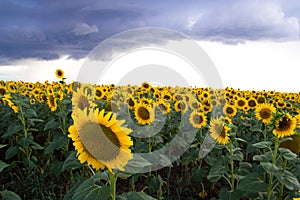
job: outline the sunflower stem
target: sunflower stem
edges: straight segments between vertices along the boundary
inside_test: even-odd
[[[110,187],[111,195],[110,195],[112,200],[116,200],[116,185],[117,177],[117,173],[113,173],[109,171],[110,179]]]
[[[231,159],[230,157],[231,172],[231,185],[230,183],[231,187],[231,190],[234,190],[234,182],[235,178],[234,169],[234,162],[232,156],[233,158],[233,144],[231,140],[230,141],[230,151]]]
[[[272,157],[272,164],[275,164],[278,150],[279,146],[279,140],[277,136],[275,136],[275,144],[274,151]],[[273,172],[270,172],[269,183],[267,193],[267,200],[270,200],[272,191],[273,181]]]
[[[284,185],[282,182],[280,186],[279,199],[282,199],[283,193]],[[287,161],[288,160],[284,159],[283,164],[283,171],[286,169]]]

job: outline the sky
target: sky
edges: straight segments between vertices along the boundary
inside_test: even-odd
[[[298,78],[300,61],[299,21],[300,17],[300,2],[296,0],[248,0],[238,1],[228,0],[220,1],[214,0],[210,1],[180,0],[129,1],[115,0],[110,1],[94,0],[79,0],[75,1],[65,0],[57,1],[35,0],[0,0],[0,79],[5,80],[43,81],[48,80],[56,80],[54,74],[55,68],[62,68],[70,81],[75,79],[88,54],[100,43],[117,34],[134,28],[153,27],[165,28],[183,33],[197,42],[204,50],[214,63],[225,86],[244,89],[291,91],[300,92],[300,79]],[[139,59],[143,60],[142,56],[135,56]]]

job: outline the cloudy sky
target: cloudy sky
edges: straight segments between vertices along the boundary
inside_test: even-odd
[[[216,1],[175,0],[131,1],[113,0],[109,1],[95,0],[81,0],[73,1],[63,0],[57,1],[35,0],[0,0],[0,79],[7,80],[16,80],[43,81],[44,79],[55,80],[53,69],[58,68],[63,68],[68,76],[72,78],[76,75],[85,58],[99,43],[115,34],[134,28],[149,27],[156,27],[167,28],[181,32],[194,39],[204,49],[214,62],[223,80],[225,86],[239,87],[243,89],[272,89],[290,91],[300,91],[300,78],[298,78],[300,62],[300,45],[299,34],[300,2],[296,0],[267,0],[263,1],[255,0],[233,1],[234,0]]]

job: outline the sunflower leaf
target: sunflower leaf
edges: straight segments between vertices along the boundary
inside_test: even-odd
[[[105,179],[103,180],[107,180],[108,178],[107,172],[101,172],[103,173],[98,173],[86,180],[81,184],[78,187],[75,191],[74,195],[72,196],[72,200],[87,200],[102,199],[104,200],[109,199],[110,195],[110,190],[109,186],[102,184],[98,181]]]
[[[296,176],[290,172],[286,170],[285,169],[282,173],[282,171],[274,173],[274,174],[277,178],[279,182],[283,184],[287,189],[292,190],[300,190],[300,184],[297,178],[298,177],[294,177]]]
[[[20,196],[13,192],[12,191],[4,190],[5,191],[1,191],[0,193],[2,197],[2,200],[21,200]]]
[[[271,146],[272,144],[272,142],[268,141],[261,141],[263,142],[258,142],[254,144],[252,144],[253,147],[260,148],[267,148]]]
[[[73,151],[67,158],[64,162],[62,168],[62,172],[67,169],[76,169],[82,166],[82,164],[81,164],[76,156],[76,151]]]
[[[121,195],[118,195],[117,198],[119,200],[154,200],[156,199],[148,195],[143,192],[127,192],[129,193],[125,193]]]
[[[10,165],[6,163],[1,160],[0,161],[0,172],[5,168],[9,166]]]
[[[251,174],[247,174],[240,182],[238,186],[239,189],[243,191],[252,192],[254,193],[264,191],[267,189],[267,184],[263,181],[258,178],[260,176],[256,173],[249,173]]]
[[[292,152],[288,149],[284,148],[279,148],[280,155],[282,156],[287,160],[292,160],[296,158],[297,156],[298,155]]]

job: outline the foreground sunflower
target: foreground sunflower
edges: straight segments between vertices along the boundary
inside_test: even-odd
[[[206,115],[203,113],[197,111],[193,111],[190,115],[189,120],[190,124],[195,128],[201,128],[206,125]]]
[[[56,69],[55,74],[58,79],[60,79],[64,78],[64,71],[61,69]]]
[[[273,116],[271,115],[276,112],[276,108],[271,104],[263,103],[261,105],[260,103],[256,109],[256,118],[266,124],[269,124]]]
[[[116,115],[109,111],[106,115],[104,109],[99,112],[99,109],[93,110],[87,113],[87,108],[83,110],[78,110],[75,118],[74,116],[74,124],[69,127],[69,133],[68,137],[72,138],[74,147],[77,151],[78,158],[81,163],[87,162],[88,165],[92,166],[95,170],[104,169],[105,165],[112,173],[112,169],[118,169],[124,172],[124,167],[127,163],[132,157],[131,150],[129,149],[133,144],[132,140],[128,135],[132,130],[121,126],[125,121],[116,120]]]
[[[287,137],[292,135],[294,134],[294,130],[296,127],[296,119],[291,117],[289,113],[287,113],[275,121],[275,129],[273,130],[273,134],[279,138]]]
[[[134,109],[135,117],[138,123],[144,125],[149,124],[153,122],[155,116],[154,109],[149,105],[144,104],[140,103],[138,104],[136,104]]]
[[[228,131],[231,129],[224,123],[224,119],[220,118],[216,118],[211,120],[209,129],[211,137],[217,141],[217,143],[221,144],[226,145],[229,141],[230,140]]]

